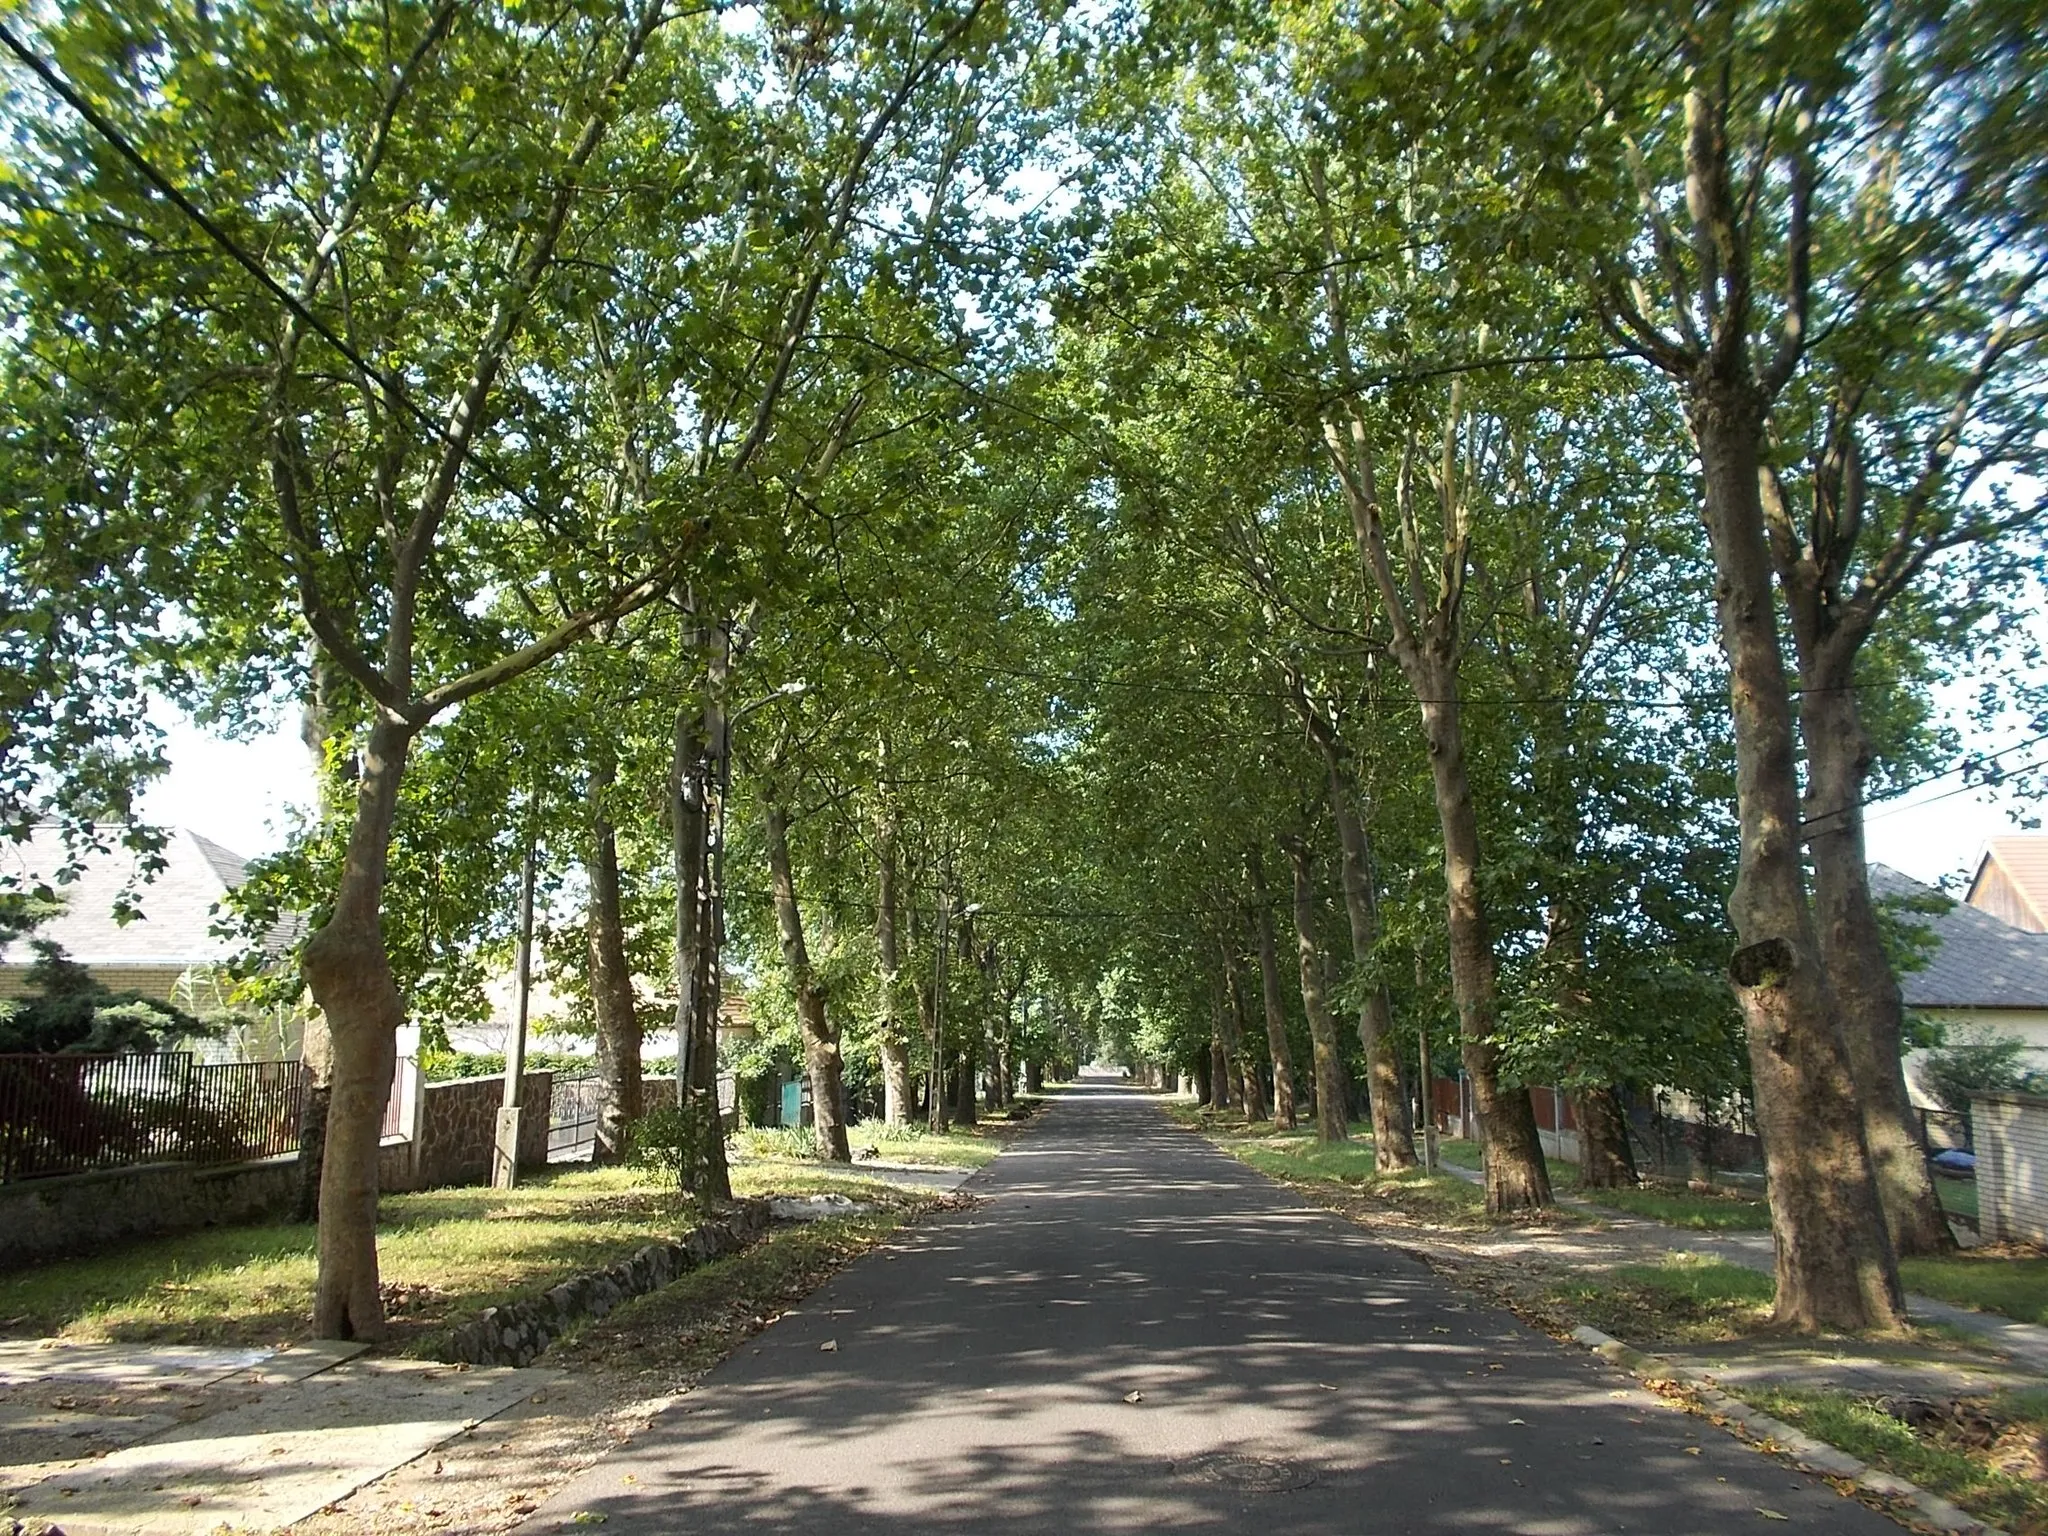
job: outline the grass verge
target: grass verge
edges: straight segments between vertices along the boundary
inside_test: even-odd
[[[1908,1290],[1966,1307],[1997,1313],[2026,1323],[2048,1325],[2048,1258],[2030,1250],[1983,1248],[1946,1257],[1903,1259],[1900,1273]]]
[[[940,1134],[920,1125],[891,1125],[878,1121],[861,1121],[847,1128],[849,1144],[857,1158],[866,1153],[885,1161],[973,1169],[986,1165],[1001,1152],[1004,1138],[1025,1115],[1015,1112],[1001,1116],[991,1115],[974,1126],[953,1125]],[[814,1134],[805,1127],[742,1129],[734,1138],[735,1151],[744,1159],[815,1161]]]
[[[1546,1298],[1572,1318],[1643,1348],[1730,1341],[1758,1332],[1767,1323],[1774,1296],[1773,1277],[1715,1259],[1674,1253],[1658,1264],[1630,1264],[1552,1282]]]
[[[580,1168],[541,1175],[511,1191],[459,1187],[385,1196],[379,1204],[379,1260],[392,1332],[388,1349],[405,1354],[428,1350],[436,1337],[482,1308],[531,1294],[574,1274],[614,1262],[651,1241],[672,1239],[700,1220],[697,1208],[638,1169]],[[91,1340],[172,1343],[281,1344],[308,1331],[316,1268],[315,1231],[310,1225],[268,1224],[207,1230],[144,1241],[107,1254],[0,1276],[0,1333]],[[930,1197],[827,1168],[742,1167],[733,1170],[736,1195],[836,1192],[900,1212],[928,1202]]]
[[[2009,1393],[1963,1405],[1965,1412],[1918,1429],[1883,1411],[1873,1400],[1834,1390],[1746,1388],[1735,1396],[1877,1468],[1904,1478],[1956,1504],[1974,1516],[2024,1536],[2048,1530],[2048,1484],[2043,1481],[2042,1437],[2048,1429],[2048,1393]]]

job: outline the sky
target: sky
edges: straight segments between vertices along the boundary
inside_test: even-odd
[[[157,824],[189,828],[248,858],[279,849],[289,833],[291,812],[311,806],[314,790],[306,752],[296,734],[296,719],[279,721],[276,730],[247,741],[227,741],[181,719],[165,718],[170,772],[145,796],[145,813]],[[1959,779],[1951,776],[1894,801],[1872,806],[1866,823],[1869,857],[1928,883],[1966,878],[1988,838],[2018,830],[2014,817],[2038,810],[2037,803],[2014,795],[2010,789],[1975,789],[1958,794]],[[1966,745],[1979,750],[2004,748],[2011,742],[1966,736]]]

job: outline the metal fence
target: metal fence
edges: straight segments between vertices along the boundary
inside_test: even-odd
[[[207,1064],[182,1051],[118,1055],[0,1054],[0,1183],[165,1161],[218,1165],[297,1151],[307,1082],[302,1062],[283,1060]],[[405,1134],[403,1085],[407,1064],[401,1061],[386,1102],[380,1134],[384,1139]]]
[[[0,1055],[0,1182],[161,1161],[228,1162],[292,1151],[297,1147],[304,1088],[303,1065],[289,1061],[200,1065],[186,1052],[105,1056]]]
[[[548,1162],[589,1162],[595,1151],[599,1101],[599,1080],[595,1075],[570,1077],[556,1076],[551,1083],[549,1112]]]

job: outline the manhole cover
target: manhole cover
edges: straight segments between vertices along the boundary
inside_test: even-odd
[[[1315,1482],[1315,1474],[1303,1466],[1281,1460],[1229,1453],[1212,1453],[1174,1464],[1177,1474],[1213,1484],[1253,1492],[1280,1492],[1304,1488]]]

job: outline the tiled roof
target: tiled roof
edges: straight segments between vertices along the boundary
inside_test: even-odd
[[[1996,864],[2039,924],[2048,925],[2048,835],[2011,835],[1988,839],[1984,858],[1972,883],[1981,878],[1986,864]]]
[[[137,882],[137,859],[110,835],[111,852],[87,856],[80,877],[71,884],[56,886],[54,876],[66,860],[61,839],[55,827],[39,828],[25,844],[0,843],[0,874],[29,884],[50,881],[65,904],[64,910],[41,923],[31,937],[56,941],[73,959],[89,966],[193,966],[223,962],[237,947],[211,934],[215,903],[243,880],[246,860],[184,828],[173,831],[164,850],[166,867],[147,885]],[[114,899],[132,885],[142,916],[122,925],[113,918]],[[0,964],[27,964],[33,958],[27,939],[0,948]]]
[[[2048,934],[2029,933],[1968,905],[1958,903],[1939,913],[1904,912],[1901,919],[1929,929],[1938,941],[1924,969],[1903,973],[1899,979],[1907,1007],[2048,1009]],[[1938,897],[1940,893],[1886,866],[1870,865],[1872,893],[1879,898]]]

